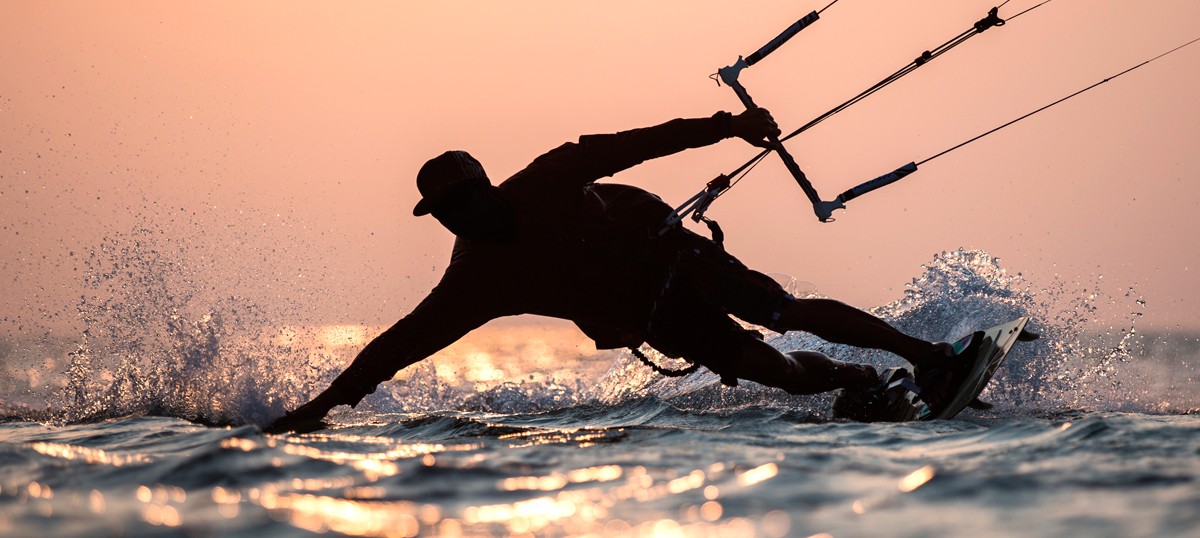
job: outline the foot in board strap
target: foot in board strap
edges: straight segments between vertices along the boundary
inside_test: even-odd
[[[833,402],[833,417],[844,418],[865,422],[900,422],[918,420],[929,413],[929,408],[918,395],[919,390],[908,370],[903,368],[890,368],[881,374],[879,383],[865,390],[842,389]]]
[[[970,374],[973,364],[972,359],[976,354],[983,336],[983,332],[976,332],[967,344],[961,347],[957,345],[942,342],[935,344],[934,353],[914,362],[914,377],[920,396],[929,407],[932,415],[936,415],[942,411],[958,389]],[[985,408],[991,405],[976,399],[971,406],[975,408]]]

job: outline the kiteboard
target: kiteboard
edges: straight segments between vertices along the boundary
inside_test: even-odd
[[[966,408],[987,409],[993,406],[980,400],[979,396],[992,378],[997,369],[1017,342],[1035,340],[1039,335],[1026,329],[1030,317],[1020,317],[1015,320],[966,335],[953,343],[954,357],[948,357],[947,361],[967,361],[949,366],[961,380],[936,397],[931,394],[922,395],[921,380],[908,368],[893,368],[884,373],[881,387],[866,391],[841,390],[834,402],[832,416],[867,422],[884,421],[938,420],[953,418]],[[932,406],[925,400],[935,400]]]

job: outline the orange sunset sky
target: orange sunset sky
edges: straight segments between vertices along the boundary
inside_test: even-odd
[[[114,260],[102,245],[132,245],[135,257],[151,250],[167,253],[176,264],[148,269],[171,273],[173,293],[246,298],[280,322],[381,324],[400,318],[434,285],[447,261],[452,237],[432,219],[412,217],[415,172],[425,160],[447,149],[466,149],[480,159],[495,181],[504,179],[544,151],[586,133],[609,132],[741,107],[731,91],[707,79],[716,69],[754,51],[793,21],[828,2],[609,1],[605,2],[43,2],[9,0],[0,17],[0,319],[0,332],[72,324],[90,260]],[[833,224],[820,224],[777,158],[771,157],[709,211],[725,227],[729,249],[754,268],[811,281],[823,293],[867,309],[895,300],[935,253],[961,247],[987,250],[1037,287],[1100,288],[1113,295],[1117,319],[1128,314],[1127,289],[1147,300],[1145,326],[1200,328],[1200,239],[1200,48],[1199,43],[929,164],[902,182],[852,202]],[[787,144],[819,192],[827,199],[864,180],[925,157],[1196,37],[1200,6],[1195,0],[1055,0],[1003,27],[985,32],[904,80]],[[968,27],[995,4],[970,0],[840,0],[813,26],[743,75],[742,82],[787,132],[864,88]],[[646,163],[611,180],[644,186],[675,205],[757,152],[738,140]],[[1012,0],[1000,13],[1009,16],[1037,2]],[[143,286],[140,266],[117,278]]]

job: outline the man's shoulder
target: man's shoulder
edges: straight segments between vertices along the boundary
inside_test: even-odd
[[[597,183],[588,184],[588,188],[606,200],[621,198],[662,202],[662,199],[657,195],[642,188],[630,185],[618,183]]]
[[[510,201],[520,207],[528,205],[561,204],[567,206],[579,203],[581,198],[585,196],[584,183],[569,163],[571,157],[555,154],[572,143],[568,143],[539,157],[521,170],[499,183],[498,188],[508,197]]]
[[[577,143],[567,142],[536,158],[524,168],[500,183],[501,187],[511,184],[518,185],[543,181],[551,181],[555,177],[569,172],[570,167],[563,164],[570,162]]]

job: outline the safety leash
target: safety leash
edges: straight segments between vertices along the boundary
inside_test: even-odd
[[[679,370],[672,370],[657,364],[650,359],[638,348],[630,347],[629,351],[644,364],[660,374],[669,377],[680,377],[688,375],[698,370],[701,365],[697,363],[693,363],[689,366]]]

